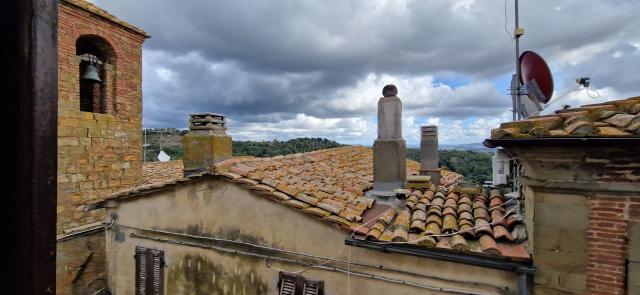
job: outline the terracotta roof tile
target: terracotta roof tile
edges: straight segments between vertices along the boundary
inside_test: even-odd
[[[640,97],[633,97],[623,100],[610,101],[605,103],[588,105],[577,108],[558,110],[555,114],[551,115],[532,117],[525,120],[502,123],[500,127],[492,130],[491,135],[492,139],[511,138],[523,138],[538,137],[542,138],[557,137],[640,137]]]
[[[158,162],[154,162],[144,163],[142,167],[142,185],[149,185],[167,182],[182,178],[183,176],[183,163],[180,159],[176,161]]]
[[[509,202],[498,192],[492,192],[490,196],[459,193],[455,189],[462,176],[446,170],[442,171],[441,186],[432,185],[426,189],[415,189],[406,191],[407,199],[405,207],[398,209],[391,208],[381,211],[371,198],[365,197],[363,192],[372,188],[373,158],[372,149],[356,146],[267,158],[233,158],[214,165],[215,174],[244,186],[268,198],[318,217],[322,220],[339,226],[371,241],[412,243],[425,247],[434,247],[445,250],[491,255],[516,256],[520,259],[528,259],[528,254],[524,248],[512,247],[527,239],[521,216],[515,215],[511,209],[515,202]],[[181,171],[177,174],[178,161],[154,164],[157,169],[166,165],[174,167],[174,176],[182,179]],[[419,164],[413,161],[407,161],[408,174],[416,174]],[[363,225],[363,218],[370,209],[376,213]],[[148,166],[147,178],[159,179],[152,175],[153,166]],[[505,242],[508,246],[500,247]]]
[[[280,192],[307,204],[351,221],[360,221],[365,210],[373,206],[373,199],[363,197],[364,192],[372,188],[373,154],[371,149],[358,146],[351,146],[342,148],[331,149],[269,158],[259,158],[245,157],[240,159],[234,158],[215,164],[214,169],[215,173],[242,184],[249,184],[259,192],[264,191],[266,187],[270,187]],[[417,174],[419,163],[407,159],[407,173],[412,174]],[[462,176],[452,172],[444,171],[442,179],[458,179]]]
[[[377,242],[402,242],[415,244],[426,247],[434,247],[439,249],[472,253],[478,255],[503,256],[511,259],[524,260],[531,258],[522,244],[526,239],[526,231],[522,223],[522,218],[515,213],[518,203],[505,199],[498,190],[491,191],[490,198],[484,195],[468,195],[455,192],[455,184],[449,186],[440,186],[436,189],[432,188],[422,191],[409,193],[404,209],[387,209],[377,220],[366,235],[366,239]],[[415,204],[417,198],[410,197],[424,195],[435,196],[429,204],[421,203],[422,207]],[[410,216],[410,227],[406,227],[406,216]],[[513,219],[513,223],[508,223],[509,219]],[[472,215],[472,209],[476,216]]]

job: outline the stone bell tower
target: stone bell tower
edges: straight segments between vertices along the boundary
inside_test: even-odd
[[[393,85],[386,85],[383,89],[383,95],[378,102],[378,136],[373,145],[374,152],[374,191],[392,191],[395,189],[403,188],[406,180],[406,145],[405,141],[402,137],[402,102],[397,96],[397,88]]]

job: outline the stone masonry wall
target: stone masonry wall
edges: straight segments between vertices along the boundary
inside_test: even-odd
[[[587,278],[587,215],[588,209],[587,200],[584,195],[537,192],[534,199],[535,203],[534,229],[530,238],[533,242],[533,260],[537,269],[534,278],[534,294],[587,294],[587,288],[586,284]],[[529,193],[526,197],[533,197]]]
[[[59,234],[65,229],[101,220],[103,213],[99,211],[87,213],[82,210],[82,205],[96,201],[114,192],[137,185],[141,179],[141,67],[142,43],[146,37],[128,30],[121,26],[61,0],[59,7],[59,107],[58,130],[58,215],[57,230]],[[113,49],[115,63],[107,68],[109,88],[107,98],[112,101],[113,108],[106,114],[81,112],[79,98],[80,60],[76,55],[76,39],[86,35],[98,36]]]
[[[537,269],[534,280],[534,294],[640,294],[640,276],[636,275],[640,270],[640,205],[640,148],[632,146],[573,147],[529,146],[509,149],[510,153],[519,159],[524,168],[521,177],[525,199],[527,220],[534,227],[528,227],[529,241],[533,251],[533,260]]]
[[[142,152],[141,119],[142,103],[141,82],[142,44],[147,36],[123,26],[121,21],[83,0],[61,0],[59,4],[58,35],[59,52],[58,148],[57,233],[61,234],[67,229],[103,220],[104,211],[84,212],[83,205],[102,199],[117,191],[139,185],[141,181],[142,167]],[[56,279],[56,294],[93,294],[105,285],[105,240],[104,231],[87,235],[74,236],[57,241]],[[80,59],[76,55],[76,40],[87,35],[89,40],[99,40],[100,51],[105,48],[110,55],[104,66],[103,83],[105,107],[103,113],[80,112]]]

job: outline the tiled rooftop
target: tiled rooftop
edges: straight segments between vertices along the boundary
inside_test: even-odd
[[[515,260],[527,260],[529,256],[523,244],[527,236],[521,215],[517,212],[518,204],[517,200],[505,199],[499,191],[492,191],[489,197],[481,194],[473,195],[460,194],[453,191],[456,185],[454,184],[448,188],[444,186],[434,187],[424,190],[415,190],[411,191],[403,208],[399,209],[388,208],[378,218],[367,223],[367,228],[357,230],[361,237],[371,241],[408,243],[448,250],[480,254],[509,257]]]
[[[242,184],[253,190],[260,192],[278,201],[298,208],[304,211],[349,227],[355,222],[361,222],[364,211],[373,205],[373,199],[364,197],[364,192],[372,188],[373,176],[373,154],[371,149],[358,146],[321,150],[312,152],[267,158],[234,158],[215,164],[215,173]],[[409,174],[414,174],[418,171],[412,169],[420,166],[414,161],[407,160],[409,164],[407,169]]]
[[[113,22],[130,30],[148,38],[151,36],[149,34],[141,29],[134,26],[116,17],[105,10],[100,8],[97,6],[85,0],[62,0],[61,3],[66,3],[82,9],[88,12],[93,13],[112,22]]]
[[[554,115],[536,116],[525,120],[503,123],[499,128],[493,129],[491,135],[492,139],[513,138],[550,138],[573,137],[640,137],[640,97],[632,97],[627,99],[587,105],[577,108],[571,108],[556,111]]]
[[[182,178],[183,176],[183,162],[180,160],[173,160],[175,161],[159,162],[154,162],[144,163],[142,167],[142,186],[151,185],[163,183]]]
[[[275,201],[316,216],[324,221],[337,225],[359,238],[382,243],[404,243],[417,241],[416,245],[454,251],[462,251],[474,254],[509,257],[515,259],[528,259],[529,255],[521,243],[527,238],[522,220],[512,207],[517,202],[505,200],[497,191],[490,196],[461,194],[454,192],[462,176],[451,171],[442,171],[441,184],[436,190],[435,185],[428,189],[408,191],[406,205],[400,209],[393,209],[383,204],[376,204],[372,198],[365,197],[364,192],[372,188],[373,176],[373,153],[370,148],[354,146],[266,158],[241,157],[229,159],[214,165],[215,174],[243,186]],[[144,165],[143,181],[151,189],[157,189],[165,184],[174,184],[189,180],[182,177],[181,160],[159,163],[148,163]],[[420,164],[407,159],[407,175],[416,175]],[[139,193],[145,189],[139,189],[124,194]]]

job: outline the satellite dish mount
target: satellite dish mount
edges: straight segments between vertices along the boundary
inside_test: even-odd
[[[526,51],[520,54],[519,39],[524,33],[524,29],[519,27],[518,0],[515,0],[515,26],[514,30],[516,53],[516,72],[512,77],[510,92],[512,98],[513,110],[513,121],[524,119],[537,114],[544,109],[544,104],[548,103],[552,97],[554,88],[552,75],[550,70],[544,59],[533,51]],[[521,96],[526,96],[529,98],[523,100]]]

